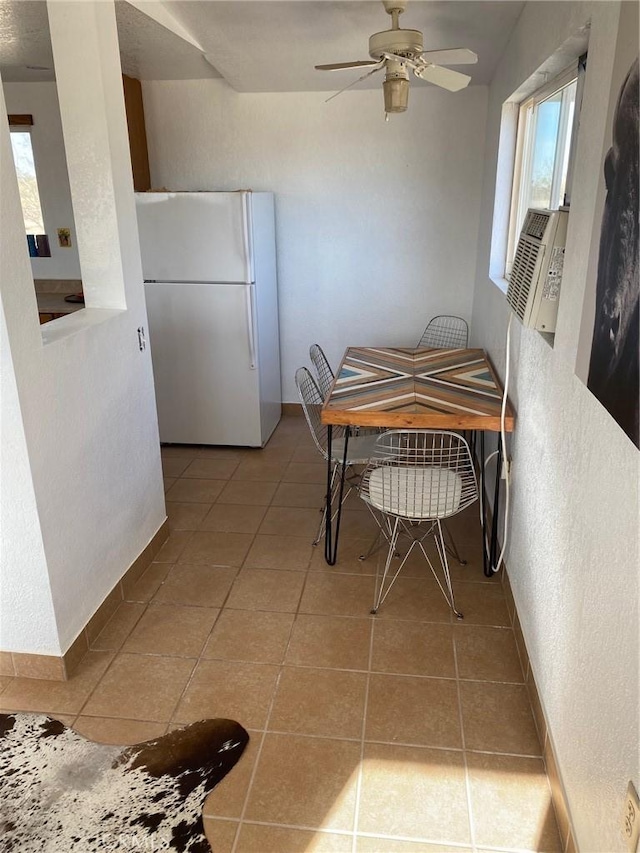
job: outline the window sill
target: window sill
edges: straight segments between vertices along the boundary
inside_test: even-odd
[[[491,281],[502,293],[506,295],[508,288],[509,283],[507,279],[494,275],[490,275],[489,277]]]
[[[121,309],[84,308],[49,322],[41,326],[42,341],[45,346],[60,341],[105,322],[126,312]]]

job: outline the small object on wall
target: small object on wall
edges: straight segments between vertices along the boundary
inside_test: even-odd
[[[70,228],[58,228],[57,230],[59,245],[60,247],[67,248],[71,247],[72,244],[71,239]]]
[[[37,257],[51,257],[51,253],[48,238],[46,234],[39,234],[35,235],[35,239],[37,252]]]

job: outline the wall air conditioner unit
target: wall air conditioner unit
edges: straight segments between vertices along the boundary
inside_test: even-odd
[[[507,292],[507,303],[525,327],[548,333],[555,333],[564,258],[568,213],[568,209],[554,210],[528,209],[517,246]]]

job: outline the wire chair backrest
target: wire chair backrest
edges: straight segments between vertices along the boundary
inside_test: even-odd
[[[334,380],[335,375],[323,350],[318,344],[313,344],[310,348],[309,352],[310,358],[318,375],[318,385],[321,393],[325,400],[328,395]]]
[[[324,399],[312,374],[305,366],[296,370],[295,381],[302,407],[314,441],[319,451],[326,460],[328,456],[328,442],[327,425],[322,423],[320,415]],[[333,438],[344,436],[344,428],[333,426]]]
[[[364,500],[386,513],[414,520],[445,518],[461,511],[477,499],[478,494],[475,470],[468,445],[464,438],[454,432],[429,430],[390,430],[380,435],[376,442],[374,453],[362,477],[360,492]]]
[[[463,318],[452,315],[437,315],[429,321],[418,344],[418,347],[451,348],[466,348],[468,344],[468,324]]]

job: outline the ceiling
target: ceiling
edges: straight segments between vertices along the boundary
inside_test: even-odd
[[[158,2],[117,0],[116,12],[123,73],[143,80],[222,77],[239,92],[325,91],[340,88],[358,77],[358,71],[317,72],[314,64],[368,59],[368,37],[373,33],[391,27],[380,0],[184,0]],[[479,55],[479,64],[459,69],[472,75],[472,84],[488,84],[524,4],[513,0],[409,0],[407,10],[400,20],[401,26],[423,31],[425,50],[467,46]],[[7,82],[54,79],[53,64],[45,0],[0,0],[0,71]],[[376,88],[381,84],[376,76],[357,84],[361,88]],[[414,85],[430,85],[416,78]]]
[[[205,60],[201,50],[124,0],[115,3],[122,69],[125,74],[140,79],[183,79],[219,77],[219,73]],[[55,79],[47,12],[45,0],[0,0],[0,72],[5,82],[29,82]]]

